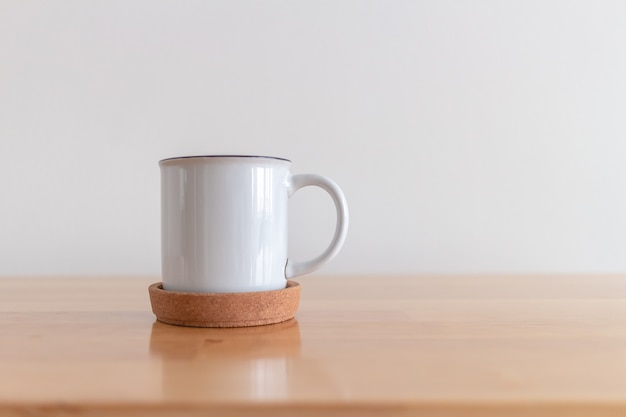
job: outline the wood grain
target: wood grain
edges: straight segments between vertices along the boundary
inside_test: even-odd
[[[302,292],[300,308],[294,320],[275,325],[235,329],[184,328],[156,322],[150,310],[147,288],[157,277],[2,278],[0,284],[0,415],[221,415],[330,415],[467,416],[516,415],[626,416],[626,276],[573,276],[360,276],[338,277],[308,276],[300,279]]]

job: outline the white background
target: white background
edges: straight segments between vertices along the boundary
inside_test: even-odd
[[[330,176],[343,187],[351,207],[351,228],[343,252],[319,273],[371,273],[626,272],[626,1],[137,1],[4,1],[0,2],[0,275],[79,274],[158,274],[160,269],[159,159],[178,155],[236,153],[277,155],[293,159],[293,173],[313,172]],[[301,191],[291,202],[290,251],[295,259],[307,258],[323,251],[335,225],[331,199],[315,189]]]

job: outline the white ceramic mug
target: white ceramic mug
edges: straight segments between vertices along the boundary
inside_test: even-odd
[[[293,175],[289,172],[290,161],[282,158],[259,156],[217,155],[170,158],[160,161],[162,205],[162,277],[164,290],[191,292],[245,292],[274,290],[286,288],[286,279],[314,271],[335,256],[343,244],[348,230],[348,209],[345,197],[336,183],[325,177],[311,174]],[[287,259],[288,198],[299,189],[309,185],[319,186],[331,194],[337,210],[337,221],[334,236],[328,248],[318,257],[306,262],[295,262]]]

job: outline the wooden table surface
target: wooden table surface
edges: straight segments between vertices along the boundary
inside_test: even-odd
[[[562,276],[360,276],[338,277],[308,276],[298,280],[302,286],[301,304],[295,320],[276,325],[241,329],[202,329],[177,327],[156,322],[150,310],[147,288],[157,278],[0,278],[0,415],[110,416],[121,415],[229,416],[334,415],[503,416],[626,416],[626,276]]]

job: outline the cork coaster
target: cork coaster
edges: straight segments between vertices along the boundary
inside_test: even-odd
[[[161,282],[153,284],[148,288],[153,312],[156,316],[158,321],[169,324],[194,327],[241,327],[265,325],[286,321],[294,317],[299,304],[300,292],[300,285],[294,281],[287,281],[287,288],[279,290],[241,293],[193,293],[164,290]]]

